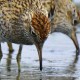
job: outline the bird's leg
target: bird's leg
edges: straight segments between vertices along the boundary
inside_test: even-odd
[[[18,54],[21,54],[22,51],[22,47],[24,47],[20,44],[18,52]]]
[[[21,70],[20,66],[21,54],[22,49],[22,45],[20,45],[19,48],[19,50],[16,58],[18,66],[18,72],[20,72],[20,68]]]
[[[2,55],[1,44],[0,42],[0,61],[2,57]]]
[[[8,42],[7,44],[9,48],[9,52],[13,52],[14,51],[12,45],[12,43]]]
[[[6,58],[7,62],[6,67],[7,67],[7,71],[11,71],[11,66],[12,56],[13,52],[9,52],[7,59]]]
[[[16,80],[20,80],[20,73],[19,71],[16,77]]]
[[[40,69],[42,72],[42,47],[38,46],[36,46],[37,48],[39,59]]]
[[[79,55],[79,46],[78,41],[76,36],[76,32],[74,31],[72,31],[71,35],[71,39],[72,39],[75,45],[76,49],[76,56]]]

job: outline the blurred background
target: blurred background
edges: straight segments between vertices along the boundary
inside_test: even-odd
[[[79,9],[80,7],[80,0],[73,0],[74,4],[75,2]]]

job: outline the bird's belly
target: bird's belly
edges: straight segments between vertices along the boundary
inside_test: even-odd
[[[19,44],[32,45],[33,43],[33,41],[32,43],[28,37],[24,38],[26,37],[16,37],[18,38],[14,37],[10,37],[12,38],[8,38],[7,41],[14,43]]]
[[[19,44],[32,45],[33,43],[30,36],[29,32],[28,32],[22,28],[16,27],[15,27],[11,29],[5,29],[4,25],[3,28],[4,26],[3,30],[1,27],[0,34],[1,43],[3,41],[15,43]]]
[[[10,36],[4,37],[0,37],[0,42],[10,42],[18,44],[19,44],[32,45],[33,43],[30,39],[29,37],[25,37],[20,35],[21,36],[17,35],[15,36]]]

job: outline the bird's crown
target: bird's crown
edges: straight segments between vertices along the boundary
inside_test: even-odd
[[[31,23],[32,21],[32,29],[33,33],[39,37],[41,39],[39,40],[43,40],[46,39],[50,31],[50,23],[48,17],[41,12],[40,11],[36,11],[35,13],[34,11],[32,18]]]

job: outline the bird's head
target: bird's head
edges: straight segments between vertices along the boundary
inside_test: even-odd
[[[70,2],[68,6],[67,15],[68,13],[69,19],[70,19],[72,24],[75,25],[79,24],[80,22],[80,14],[78,9],[76,5],[72,2]]]
[[[31,35],[33,39],[33,40],[38,52],[40,65],[40,70],[42,70],[42,48],[44,43],[47,38],[50,31],[50,22],[47,16],[46,16],[42,13],[38,11],[39,12],[35,12],[33,13],[31,23],[32,23],[31,28]]]
[[[23,15],[19,18],[21,19],[20,22],[22,25],[23,28],[23,25],[25,30],[29,35],[30,40],[31,38],[32,44],[33,42],[36,47],[39,55],[40,66],[40,70],[42,70],[42,55],[41,57],[42,53],[42,49],[43,45],[49,34],[50,30],[50,22],[48,16],[49,15],[45,13],[48,11],[44,10],[40,9],[40,10],[36,8],[34,8],[30,10],[29,8],[24,14],[23,12]]]
[[[43,46],[43,44],[47,38],[50,31],[50,22],[47,16],[46,16],[42,13],[38,11],[37,11],[33,13],[31,23],[31,35],[34,41],[35,45],[39,47]]]

